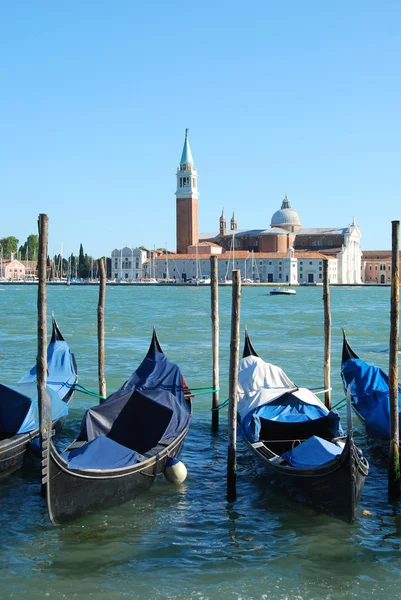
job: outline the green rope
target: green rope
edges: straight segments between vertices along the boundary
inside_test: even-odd
[[[224,402],[217,407],[210,409],[213,411],[218,411],[223,408],[229,404],[229,399],[226,399]]]
[[[208,394],[220,391],[218,387],[217,389],[203,392],[200,392],[196,394],[191,394],[190,397],[193,397],[201,395]]]
[[[342,408],[342,407],[346,405],[347,399],[348,398],[343,398],[334,405],[333,404],[332,409]]]
[[[90,390],[79,384],[75,384],[75,386],[74,387],[76,392],[78,392],[89,395],[90,396],[95,397],[100,399],[105,400],[106,398]]]

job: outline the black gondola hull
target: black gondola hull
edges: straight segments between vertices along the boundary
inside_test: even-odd
[[[259,464],[263,465],[265,476],[269,482],[295,500],[309,505],[320,512],[352,524],[355,518],[356,507],[361,497],[364,484],[369,468],[368,462],[361,456],[352,439],[348,438],[343,451],[339,457],[323,466],[311,469],[301,469],[274,463],[269,458],[269,452],[264,452],[264,446],[256,447],[246,439],[247,444],[251,449]]]
[[[30,440],[38,436],[38,430],[34,432],[23,434],[18,434],[6,439],[0,441],[0,478],[6,477],[21,468],[25,458],[28,446]]]
[[[50,445],[49,468],[49,474],[45,488],[49,515],[51,522],[55,525],[61,524],[99,509],[105,509],[122,504],[134,498],[151,487],[156,476],[163,472],[169,457],[175,457],[179,454],[188,430],[188,427],[175,439],[154,456],[138,463],[130,467],[110,470],[69,470],[67,463],[60,456],[53,444]]]

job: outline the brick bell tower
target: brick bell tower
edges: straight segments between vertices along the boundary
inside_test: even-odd
[[[185,131],[185,140],[179,167],[177,171],[176,212],[176,235],[177,253],[182,254],[187,253],[187,247],[195,244],[199,241],[198,236],[198,191],[197,172],[194,164],[188,138],[188,128]]]

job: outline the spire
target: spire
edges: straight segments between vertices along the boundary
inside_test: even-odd
[[[222,237],[223,236],[226,234],[226,218],[224,214],[224,209],[223,207],[222,212],[219,221],[219,233]]]
[[[287,208],[291,208],[290,205],[289,201],[287,197],[287,194],[285,194],[285,198],[283,199],[281,209]]]
[[[193,164],[193,160],[191,151],[188,138],[188,127],[185,131],[185,138],[184,145],[180,162],[180,164]]]
[[[231,217],[230,227],[232,231],[235,230],[237,230],[237,220],[236,220],[234,212],[233,211],[232,219]]]

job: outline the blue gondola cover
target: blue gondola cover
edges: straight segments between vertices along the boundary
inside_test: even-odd
[[[103,403],[88,410],[84,417],[81,428],[81,438],[90,441],[100,436],[105,436],[134,451],[144,454],[159,443],[163,443],[176,437],[189,425],[191,418],[189,402],[184,398],[184,387],[182,375],[178,366],[168,360],[163,352],[154,350],[147,355],[137,370],[124,384],[119,390],[109,396]]]
[[[342,450],[340,447],[333,443],[316,436],[313,436],[282,455],[283,459],[292,466],[298,468],[313,468],[321,466],[333,460],[336,456],[341,454]]]
[[[48,369],[46,385],[57,393],[61,398],[66,395],[69,386],[73,386],[76,379],[76,373],[73,360],[73,355],[66,341],[62,340],[57,340],[49,344],[47,352],[47,359]],[[36,382],[36,364],[25,376],[20,379],[19,383],[32,383]]]
[[[36,381],[35,383],[20,383],[12,385],[8,385],[0,384],[0,428],[1,432],[11,435],[18,433],[26,433],[39,428],[38,398]],[[52,412],[52,420],[56,420],[68,414],[68,406],[57,394],[53,389],[47,386],[47,391],[50,397]]]
[[[341,373],[345,389],[349,386],[351,395],[354,399],[355,407],[364,419],[367,433],[369,437],[381,439],[388,439],[390,430],[390,418],[389,381],[388,376],[382,369],[368,364],[360,359],[353,358],[346,361],[342,364]],[[399,387],[399,406],[401,411],[401,387]]]
[[[38,402],[36,372],[36,364],[27,374],[23,376],[17,384],[6,385],[0,383],[0,431],[4,434],[13,435],[17,433],[26,433],[39,428]],[[67,415],[69,406],[63,400],[74,384],[77,377],[72,353],[67,343],[62,338],[50,342],[47,351],[48,370],[46,388],[50,397],[52,412],[52,420],[56,420]]]
[[[139,457],[137,453],[112,440],[105,436],[100,436],[92,441],[77,449],[62,453],[61,455],[67,462],[69,468],[74,470],[85,469],[111,469],[127,467],[138,462]]]

